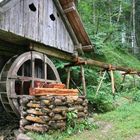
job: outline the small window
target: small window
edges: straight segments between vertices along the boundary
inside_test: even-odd
[[[51,13],[50,18],[52,21],[55,21],[55,17],[53,13],[52,15]]]
[[[35,7],[34,3],[32,3],[29,5],[29,9],[34,12],[36,11],[36,5]]]

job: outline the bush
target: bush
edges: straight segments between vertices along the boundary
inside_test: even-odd
[[[103,95],[98,95],[100,96],[94,97],[95,98],[91,101],[89,101],[92,106],[94,107],[94,111],[100,113],[102,113],[110,111],[115,109],[115,105],[113,103],[113,99],[110,98],[112,97],[107,96],[107,97]]]
[[[132,99],[133,101],[140,102],[140,91],[139,90],[135,93],[134,94],[134,95]]]

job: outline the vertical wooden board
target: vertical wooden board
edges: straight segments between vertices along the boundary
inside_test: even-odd
[[[24,30],[23,29],[24,25],[23,27],[24,23],[23,25],[24,21],[24,0],[20,0],[19,7],[20,5],[19,14],[19,33],[17,34],[21,35],[24,35]]]
[[[59,36],[60,32],[60,29],[59,31],[60,27],[60,17],[58,17],[57,20],[57,25],[56,29],[57,27],[56,32],[57,32],[56,35],[56,41],[57,45],[56,45],[58,49],[61,49],[60,46],[61,48],[60,43],[60,34]]]
[[[16,7],[11,7],[13,8],[9,9],[10,17],[9,19],[10,23],[10,30],[9,28],[10,32],[14,32],[14,8]]]
[[[60,40],[60,36],[61,26],[60,21],[61,23],[61,18],[54,4],[55,13],[54,11],[56,19],[55,24],[55,47],[59,49],[61,49],[61,47],[60,42],[61,44]]]
[[[17,33],[18,35],[18,31],[19,23],[18,25],[19,21],[19,14],[18,16],[20,7],[19,2],[21,1],[19,1],[15,3],[9,8],[8,8],[6,12],[10,13],[9,14],[8,16],[10,15],[10,18],[8,17],[9,18],[10,24],[10,29],[9,27],[10,32]]]
[[[65,48],[67,51],[69,50],[69,46],[70,38],[67,37],[69,37],[67,33],[65,40],[67,42],[67,46],[66,44]]]
[[[53,8],[53,12],[55,19],[55,21],[53,21],[53,39],[52,43],[53,41],[53,47],[54,45],[57,49],[56,42],[56,38],[57,24],[57,17],[58,19],[57,15],[57,11],[54,4],[53,3],[52,1]]]
[[[73,52],[73,45],[74,47],[72,40],[71,40],[69,35],[68,34],[67,38],[69,42],[68,43],[67,49],[69,52]]]
[[[13,11],[14,11],[13,15],[14,13],[14,33],[19,34],[19,20],[20,14],[19,16],[20,12],[19,14],[20,8],[20,1],[16,3]]]
[[[7,32],[10,28],[10,23],[9,19],[10,13],[9,15],[9,10],[5,12],[4,15],[4,23],[3,27]]]
[[[2,25],[2,29],[6,30],[5,29],[5,23],[6,25],[5,21],[6,22],[5,18],[6,20],[5,15],[6,17],[6,12],[3,13]]]
[[[29,11],[28,2],[29,1],[25,0],[23,2],[23,26],[24,36],[29,37],[28,34],[28,29],[30,20],[29,19]]]
[[[50,27],[51,29],[50,23],[50,19],[49,14],[50,12],[49,11],[50,7],[49,9],[50,5],[50,0],[44,0],[44,6],[45,4],[44,11],[45,15],[44,13],[44,21],[45,19],[44,23],[46,24],[43,24],[43,30],[44,28],[43,35],[43,42],[48,45],[50,45],[51,31]]]
[[[62,50],[65,50],[65,46],[68,44],[64,43],[65,39],[66,36],[65,31],[63,24],[62,23],[61,30],[61,46]]]
[[[28,13],[28,17],[29,21],[28,28],[28,34],[29,38],[34,39],[36,41],[38,41],[38,0],[32,0],[28,1],[28,10],[29,8]],[[36,11],[32,11],[29,7],[30,4],[34,4],[35,8],[36,6]]]
[[[47,19],[48,15],[48,12],[47,14],[48,8],[47,4],[48,6],[48,0],[42,0],[44,1],[44,7],[43,5],[44,9],[43,13],[44,11],[43,18],[43,34],[42,43],[47,44],[48,42],[47,29],[48,17]]]
[[[49,0],[48,3],[48,25],[47,30],[48,28],[47,32],[49,33],[48,37],[49,41],[48,39],[48,44],[51,46],[53,46],[54,37],[53,32],[53,24],[55,23],[52,23],[56,21],[52,21],[50,17],[51,14],[53,14],[53,4],[52,0]]]
[[[60,18],[59,21],[59,27],[58,32],[59,36],[58,40],[59,44],[59,49],[62,49],[61,42],[61,34],[62,30],[61,32],[62,27],[62,23]]]
[[[3,26],[2,28],[3,24],[4,14],[2,13],[0,13],[0,27],[2,30]]]
[[[74,52],[74,43],[72,41],[71,39],[70,44],[69,52],[72,53]],[[70,36],[69,37],[70,39]]]
[[[59,14],[56,20],[56,28],[55,32],[56,30],[55,37],[55,42],[56,46],[55,44],[56,48],[59,48],[58,41],[58,34],[59,22]]]
[[[37,12],[32,12],[32,16],[34,17],[34,21],[32,22],[30,23],[32,23],[32,27],[35,27],[33,28],[34,30],[34,37],[37,42],[38,40],[38,30],[39,28],[38,19],[39,21],[38,16],[39,12],[37,11],[39,10],[38,6],[39,0],[34,0],[34,4],[35,4],[37,10],[35,11]]]
[[[41,42],[42,42],[43,36],[43,25],[44,11],[44,0],[39,0],[38,3],[39,1],[38,6],[38,41]]]
[[[38,37],[38,0],[32,0],[28,1],[24,0],[24,36],[33,40],[38,41],[37,39]],[[29,7],[30,4],[34,4],[35,8],[36,6],[36,11],[32,11]]]

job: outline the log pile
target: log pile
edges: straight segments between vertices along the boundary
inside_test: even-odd
[[[57,130],[57,129],[61,130],[65,130],[66,126],[66,122],[67,118],[66,119],[67,112],[77,110],[78,121],[79,120],[81,120],[81,118],[85,118],[87,115],[87,100],[82,96],[63,96],[51,95],[45,96],[40,95],[36,96],[31,96],[25,97],[20,100],[21,104],[21,117],[20,126],[21,130],[26,131],[26,130],[38,132],[46,132],[50,130]]]

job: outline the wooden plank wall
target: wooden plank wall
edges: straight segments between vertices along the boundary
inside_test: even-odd
[[[3,7],[2,6],[3,12],[4,13],[0,13],[0,29],[11,32],[26,38],[33,40],[58,49],[68,52],[73,53],[74,47],[72,40],[61,18],[58,13],[54,4],[52,0],[12,0],[12,6],[9,1],[9,3]],[[29,5],[33,3],[35,5],[36,9],[36,11],[34,12],[30,10]],[[56,17],[54,21],[51,20],[50,16],[52,13]]]

